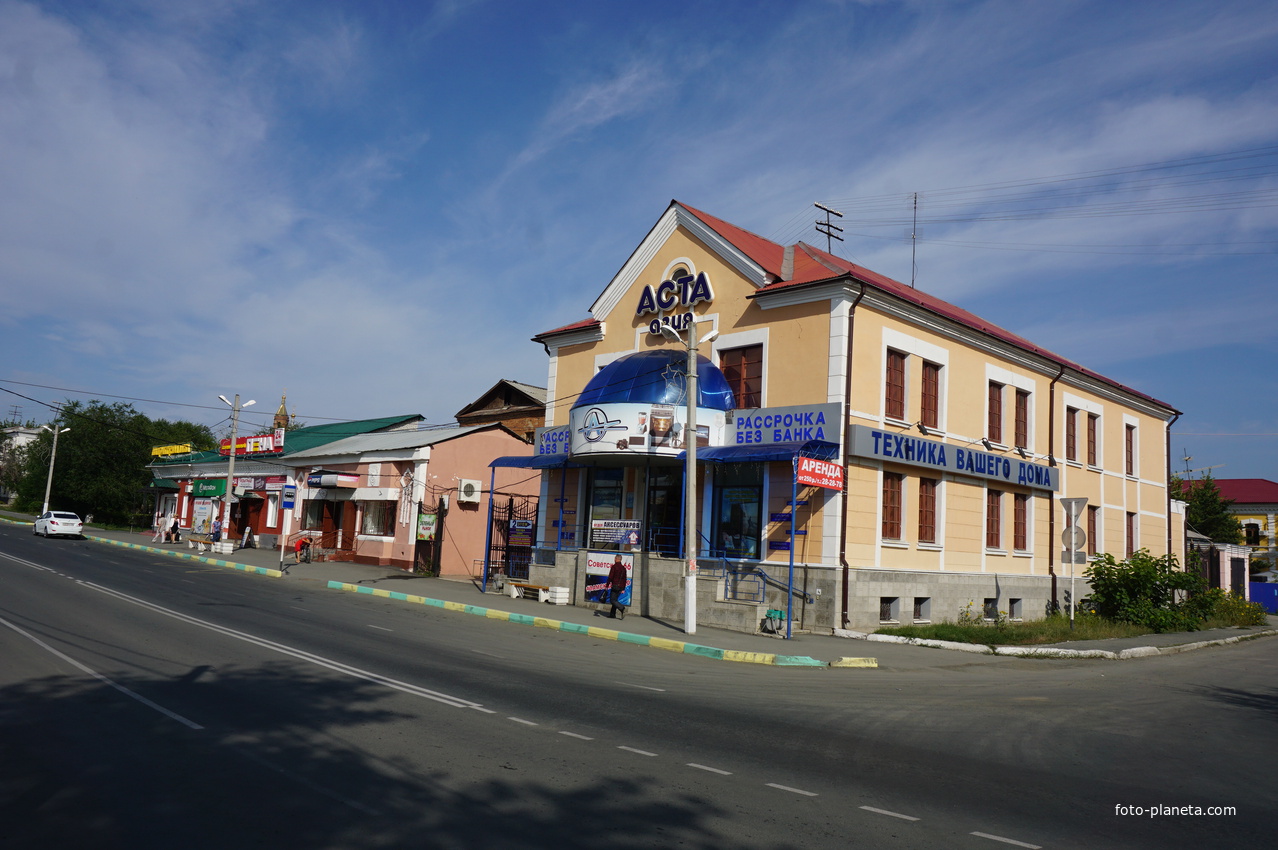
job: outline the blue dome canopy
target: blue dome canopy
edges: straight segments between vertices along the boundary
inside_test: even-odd
[[[613,403],[663,404],[676,405],[686,404],[685,370],[687,359],[687,350],[664,348],[633,353],[618,359],[602,369],[589,381],[574,407]],[[722,372],[707,358],[698,354],[697,388],[699,408],[729,411],[736,408],[734,394]]]

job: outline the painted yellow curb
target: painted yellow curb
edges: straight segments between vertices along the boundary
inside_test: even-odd
[[[742,651],[725,650],[722,657],[726,661],[732,661],[746,663],[753,663],[770,665],[775,663],[775,654]]]
[[[865,668],[878,668],[877,658],[852,657],[844,657],[830,663],[830,667]]]

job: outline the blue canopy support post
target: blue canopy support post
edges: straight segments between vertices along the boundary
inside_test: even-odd
[[[495,485],[495,466],[491,466],[490,483],[485,540],[484,562],[483,575],[481,585],[481,592],[486,593],[491,557],[492,522],[493,510],[493,501]]]
[[[561,551],[563,530],[566,485],[567,467],[560,469],[561,480],[561,484],[558,502],[558,520],[556,528],[556,552]]]
[[[792,458],[792,491],[790,503],[790,530],[789,553],[789,567],[787,593],[787,613],[786,640],[792,639],[794,567],[794,550],[796,542],[796,526],[795,517],[797,510],[797,476],[798,454]]]

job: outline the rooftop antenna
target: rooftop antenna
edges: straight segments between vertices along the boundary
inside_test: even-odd
[[[830,217],[832,215],[842,218],[842,213],[831,209],[819,203],[813,205],[822,210],[826,213],[826,218],[824,222],[820,220],[816,220],[816,230],[821,233],[827,236],[827,253],[832,253],[832,246],[831,239],[836,239],[839,241],[844,241],[841,236],[835,235],[834,231],[842,233],[843,229],[832,224]]]
[[[911,288],[915,288],[915,282],[917,269],[916,256],[917,234],[917,224],[918,192],[913,192],[913,222],[911,234],[912,258],[911,283]]]

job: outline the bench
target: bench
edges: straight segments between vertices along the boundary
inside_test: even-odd
[[[550,587],[523,582],[507,582],[506,587],[511,589],[511,598],[532,598],[529,592],[535,592],[537,600],[541,602],[547,601],[550,594]]]

